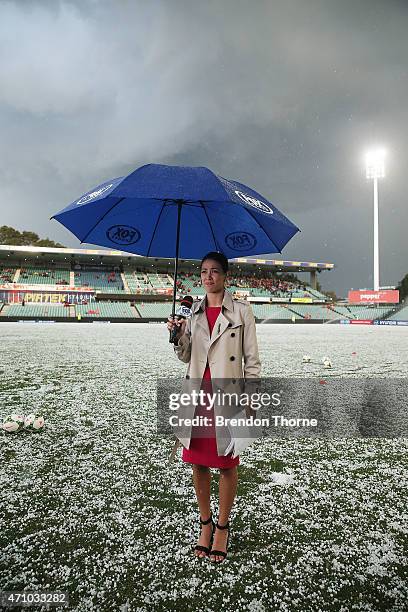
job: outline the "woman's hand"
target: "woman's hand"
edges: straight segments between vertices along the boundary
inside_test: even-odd
[[[172,331],[174,327],[178,327],[178,331],[176,337],[177,340],[184,334],[187,321],[185,318],[179,319],[176,318],[175,321],[172,317],[168,317],[167,323],[167,327],[170,332]]]

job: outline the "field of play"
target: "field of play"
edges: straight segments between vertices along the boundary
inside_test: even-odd
[[[259,439],[240,456],[238,493],[231,517],[231,540],[227,561],[214,567],[205,559],[195,559],[192,550],[200,531],[190,466],[181,462],[180,451],[173,465],[167,462],[174,440],[156,434],[156,378],[182,375],[186,368],[173,353],[164,324],[1,324],[0,365],[0,414],[40,412],[46,419],[43,432],[0,433],[1,488],[0,523],[0,590],[15,591],[57,590],[69,592],[70,609],[82,612],[173,610],[293,611],[406,610],[408,598],[408,519],[406,508],[408,465],[408,439]],[[408,331],[407,327],[257,325],[263,376],[407,377]],[[327,355],[334,367],[324,371],[320,361]],[[302,364],[303,354],[310,354],[313,364]],[[217,501],[213,493],[213,510],[217,515]]]

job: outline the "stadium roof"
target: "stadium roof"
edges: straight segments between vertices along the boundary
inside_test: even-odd
[[[21,261],[25,259],[41,258],[45,261],[72,262],[90,262],[97,260],[101,263],[118,265],[118,262],[132,265],[128,262],[142,266],[147,265],[152,265],[152,261],[164,266],[172,265],[174,260],[162,258],[145,257],[117,250],[76,248],[37,247],[30,246],[0,245],[0,259],[4,261],[8,257],[13,260]],[[296,261],[277,259],[251,258],[236,258],[229,261],[238,265],[242,264],[250,266],[264,265],[284,270],[302,271],[325,270],[330,270],[334,268],[334,264],[325,262]],[[181,259],[180,263],[193,264],[196,260],[189,260]]]

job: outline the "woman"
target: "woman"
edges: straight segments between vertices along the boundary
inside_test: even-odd
[[[186,377],[202,381],[202,389],[211,393],[211,379],[229,379],[233,384],[238,383],[238,379],[259,378],[261,366],[259,358],[254,315],[247,301],[233,300],[231,295],[225,288],[228,260],[219,252],[210,252],[201,260],[201,281],[207,295],[199,302],[194,304],[192,318],[179,321],[168,318],[167,328],[171,331],[176,324],[179,329],[174,348],[179,360],[189,364]],[[229,536],[229,516],[237,491],[239,456],[223,454],[228,449],[216,435],[214,424],[214,409],[208,410],[206,405],[199,405],[194,414],[208,416],[213,425],[200,432],[193,426],[187,445],[183,447],[182,460],[192,464],[194,485],[200,512],[201,533],[195,551],[197,557],[209,556],[211,562],[221,562],[226,558]],[[211,467],[220,469],[219,490],[219,513],[217,525],[213,521],[210,504]]]

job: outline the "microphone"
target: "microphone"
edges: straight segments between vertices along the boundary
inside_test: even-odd
[[[192,314],[192,308],[193,300],[192,296],[186,296],[180,301],[180,306],[176,309],[175,316],[176,320],[180,320],[190,318]],[[179,327],[174,327],[171,332],[169,342],[171,343],[175,343],[176,337],[179,331]]]

